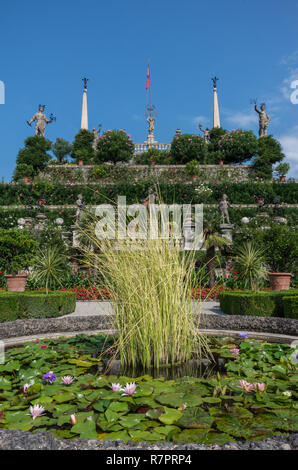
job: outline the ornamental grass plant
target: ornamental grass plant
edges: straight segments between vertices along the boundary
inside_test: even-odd
[[[180,250],[174,238],[162,239],[144,239],[140,240],[122,239],[111,240],[97,238],[94,229],[94,222],[87,227],[80,230],[84,233],[82,239],[89,239],[89,243],[82,245],[82,249],[86,263],[89,267],[96,268],[105,281],[106,288],[110,291],[115,313],[115,327],[118,332],[118,350],[123,367],[135,368],[140,367],[147,371],[152,366],[157,369],[164,365],[168,366],[190,360],[193,355],[199,356],[208,354],[208,343],[206,337],[200,333],[197,327],[197,321],[192,312],[191,305],[193,285],[192,273],[194,268],[194,252],[186,252]]]

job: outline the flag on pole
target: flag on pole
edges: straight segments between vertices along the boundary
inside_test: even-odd
[[[147,74],[146,87],[146,91],[149,87],[150,89],[150,67],[148,62]]]

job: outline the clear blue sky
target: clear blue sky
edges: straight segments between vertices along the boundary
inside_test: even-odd
[[[291,176],[298,176],[298,104],[292,104],[290,83],[298,77],[298,2],[293,0],[215,0],[211,1],[187,0],[183,2],[176,0],[111,0],[106,2],[95,0],[56,1],[17,0],[1,4],[1,47],[0,80],[6,84],[5,104],[0,106],[0,123],[1,175],[8,181],[14,171],[16,155],[26,137],[35,133],[25,123],[36,111],[39,103],[46,104],[47,114],[54,113],[58,120],[48,126],[46,136],[52,140],[59,136],[71,141],[80,127],[82,96],[82,77],[86,76],[90,79],[88,86],[89,129],[102,123],[104,129],[125,128],[135,142],[144,142],[147,128],[144,116],[147,95],[145,89],[147,61],[151,58],[152,103],[157,107],[156,139],[160,142],[170,142],[177,127],[184,132],[198,132],[197,124],[212,125],[212,76],[216,75],[220,78],[218,85],[221,125],[228,129],[240,127],[258,132],[258,119],[250,102],[251,97],[266,102],[268,113],[272,119],[269,129],[282,143],[292,167]]]

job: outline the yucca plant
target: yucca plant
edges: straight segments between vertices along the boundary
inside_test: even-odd
[[[192,354],[205,354],[208,349],[206,338],[199,331],[191,308],[192,290],[192,274],[194,266],[194,257],[193,252],[181,252],[174,239],[140,240],[119,239],[113,240],[103,239],[97,239],[94,231],[86,227],[84,231],[84,237],[92,237],[92,250],[89,249],[90,243],[82,246],[87,266],[96,268],[105,280],[105,285],[111,292],[115,313],[115,327],[118,332],[118,349],[123,367],[134,367],[140,366],[147,370],[152,366],[158,368],[162,365],[171,365],[187,361],[191,358]]]
[[[66,268],[67,260],[65,255],[58,246],[48,246],[45,250],[41,250],[35,258],[34,257],[33,263],[34,269],[32,279],[38,282],[39,280],[45,286],[46,294],[48,294],[50,287],[55,283],[61,284],[61,278],[63,278],[64,272]]]
[[[235,266],[240,276],[244,282],[244,287],[253,290],[251,291],[256,291],[268,276],[268,272],[264,260],[264,254],[262,250],[257,247],[251,242],[245,242],[238,250],[235,261]]]

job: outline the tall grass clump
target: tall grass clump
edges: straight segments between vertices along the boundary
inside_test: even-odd
[[[96,239],[93,222],[87,228],[83,229],[85,239],[92,240],[92,249],[89,243],[82,247],[87,265],[97,269],[104,279],[105,286],[111,291],[111,299],[114,305],[115,317],[115,327],[118,331],[118,348],[122,366],[133,368],[142,367],[145,371],[152,367],[158,368],[163,365],[171,365],[188,361],[192,356],[205,354],[208,349],[207,340],[198,330],[197,323],[191,308],[191,299],[193,284],[194,252],[185,252],[180,250],[177,243],[173,238],[153,240],[153,239],[138,240],[116,239],[118,240]]]

